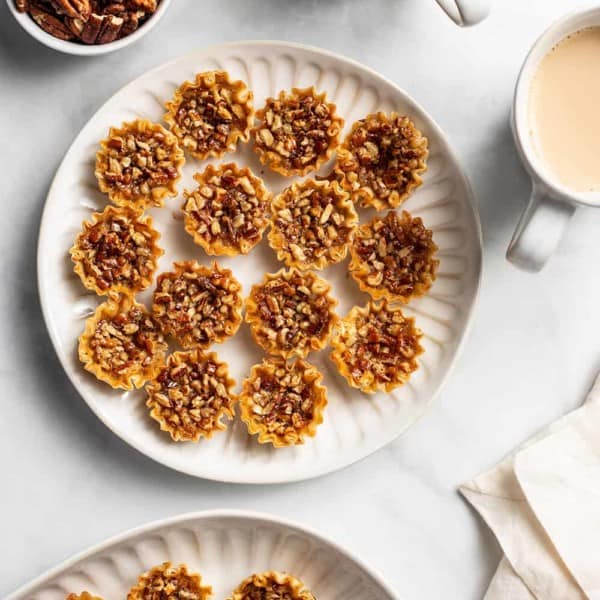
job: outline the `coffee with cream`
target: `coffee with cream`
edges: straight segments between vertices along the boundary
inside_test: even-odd
[[[535,149],[540,157],[562,184],[576,192],[600,192],[600,27],[591,27],[569,35],[556,45],[541,61],[531,83],[529,98],[529,115],[530,129]]]

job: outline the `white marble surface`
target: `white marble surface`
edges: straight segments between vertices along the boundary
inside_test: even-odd
[[[457,484],[493,464],[525,437],[578,404],[600,365],[599,248],[600,211],[580,211],[548,267],[540,275],[523,274],[504,261],[504,252],[529,190],[528,180],[517,160],[508,128],[509,105],[517,70],[531,42],[550,22],[575,4],[564,0],[497,0],[492,18],[472,30],[458,30],[429,0],[177,0],[161,24],[140,43],[119,53],[94,60],[56,55],[25,36],[0,2],[0,130],[2,134],[0,249],[3,293],[0,297],[0,468],[0,597],[66,557],[126,528],[179,512],[218,507],[236,507],[268,511],[304,522],[334,537],[376,566],[407,600],[471,600],[480,599],[500,556],[495,540],[455,491]],[[351,56],[390,77],[418,99],[446,131],[462,159],[479,200],[485,239],[484,284],[473,329],[461,360],[432,411],[402,438],[358,465],[323,479],[299,484],[261,488],[218,484],[189,478],[160,467],[121,442],[94,417],[63,375],[46,333],[39,309],[35,278],[35,249],[40,213],[51,177],[72,139],[98,106],[112,93],[136,75],[172,57],[217,41],[275,38],[311,43]]]

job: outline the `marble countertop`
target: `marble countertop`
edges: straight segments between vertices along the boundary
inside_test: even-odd
[[[2,415],[0,419],[0,465],[3,476],[0,497],[0,597],[74,553],[132,526],[181,512],[221,507],[267,511],[305,523],[331,536],[372,563],[407,600],[475,600],[481,598],[501,555],[493,537],[455,491],[458,484],[492,465],[527,436],[579,404],[600,366],[600,312],[597,308],[600,291],[598,228],[600,211],[580,210],[548,267],[538,275],[523,274],[506,262],[503,255],[531,187],[513,148],[508,120],[513,85],[524,55],[541,30],[573,5],[563,0],[497,1],[492,17],[474,29],[460,30],[428,0],[177,0],[157,28],[137,44],[118,53],[94,59],[64,56],[38,45],[16,26],[4,3],[0,3],[0,130],[3,136],[0,187],[4,217],[0,222],[2,290],[0,297],[0,382]],[[51,177],[74,136],[106,98],[132,78],[161,62],[200,47],[228,40],[276,38],[308,43],[350,56],[391,78],[416,98],[444,128],[471,179],[480,207],[485,245],[483,286],[473,328],[459,363],[430,413],[404,436],[366,460],[337,474],[305,483],[265,487],[227,485],[193,479],[161,467],[120,441],[92,414],[63,374],[46,332],[38,302],[35,273],[35,251],[40,214]]]

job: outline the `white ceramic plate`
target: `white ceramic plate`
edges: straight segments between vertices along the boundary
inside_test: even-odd
[[[109,428],[141,452],[170,467],[197,476],[219,480],[254,483],[300,480],[336,470],[363,458],[398,436],[421,416],[441,386],[458,353],[470,319],[479,284],[482,253],[479,221],[470,187],[441,131],[423,109],[391,82],[359,64],[321,50],[280,42],[245,42],[215,47],[186,56],[152,71],[123,88],[104,105],[83,129],[63,160],[47,198],[39,237],[38,273],[41,302],[52,341],[67,374],[90,407]],[[324,422],[315,438],[298,447],[279,449],[257,443],[247,436],[244,425],[237,420],[227,431],[199,444],[173,443],[146,414],[143,392],[118,393],[85,372],[77,359],[77,339],[99,299],[85,290],[73,272],[68,251],[84,220],[107,203],[99,191],[92,171],[98,143],[110,126],[139,117],[161,120],[163,104],[178,84],[204,69],[224,69],[249,83],[259,108],[266,97],[283,89],[314,84],[318,89],[326,90],[348,125],[377,109],[409,114],[430,140],[430,156],[424,184],[404,206],[433,229],[441,263],[437,279],[428,296],[412,303],[407,312],[414,315],[425,336],[421,366],[409,383],[393,393],[368,396],[350,388],[337,373],[326,352],[309,356],[324,373],[329,400]],[[151,210],[166,252],[158,268],[166,271],[175,259],[210,260],[183,230],[179,198],[170,200],[166,208]],[[250,286],[281,266],[265,241],[247,256],[218,260],[233,271],[248,293]],[[213,348],[228,362],[238,385],[253,364],[261,360],[261,351],[252,341],[247,325],[243,325],[237,336]],[[343,315],[356,303],[365,304],[367,297],[347,275],[347,262],[324,271],[340,301],[339,312]],[[226,159],[250,165],[256,173],[263,170],[248,144]],[[181,189],[195,187],[191,175],[205,165],[189,159]],[[264,179],[274,192],[290,182],[265,170]],[[140,296],[147,301],[150,291]]]
[[[241,511],[212,511],[183,515],[149,524],[117,536],[67,561],[9,596],[6,600],[63,600],[68,593],[86,590],[107,600],[124,598],[141,573],[168,560],[175,564],[186,563],[191,571],[201,573],[204,582],[213,586],[214,600],[225,600],[238,583],[254,572],[273,570],[288,572],[300,578],[320,600],[398,600],[398,596],[380,576],[359,559],[329,540],[299,525],[269,516]]]

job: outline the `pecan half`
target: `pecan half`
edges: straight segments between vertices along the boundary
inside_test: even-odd
[[[140,9],[147,13],[152,13],[156,11],[157,7],[157,0],[126,0],[127,5],[134,10]]]
[[[125,21],[124,22],[119,35],[119,39],[125,37],[137,30],[140,24],[140,20],[146,15],[143,11],[138,11],[136,12],[126,13]]]
[[[29,9],[29,1],[27,0],[15,0],[15,5],[18,12],[27,12]]]
[[[84,20],[84,21],[88,19],[91,13],[91,6],[89,0],[50,0],[50,4],[59,15],[63,15],[72,18],[78,18]]]
[[[87,44],[94,44],[103,26],[104,17],[95,13],[92,13],[89,18],[84,24],[80,36],[81,41]]]
[[[67,41],[73,40],[75,36],[65,23],[48,12],[35,5],[31,5],[29,10],[30,15],[39,27],[54,37]]]
[[[124,22],[123,18],[112,15],[106,15],[104,19],[104,24],[96,40],[96,44],[105,44],[114,41],[118,37]]]
[[[127,12],[126,6],[122,3],[118,2],[114,2],[106,5],[104,9],[104,14],[109,14],[123,17]]]

